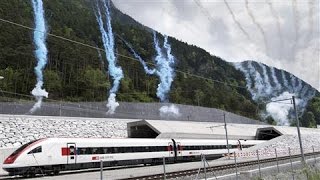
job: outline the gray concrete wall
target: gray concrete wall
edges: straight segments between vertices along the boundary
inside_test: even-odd
[[[223,113],[227,114],[226,118],[228,123],[255,124],[264,124],[264,123],[241,116],[235,114],[212,108],[207,108],[194,106],[184,105],[176,105],[179,109],[181,114],[179,117],[169,116],[165,117],[161,117],[159,112],[159,108],[163,106],[169,104],[157,103],[133,103],[121,102],[114,115],[106,115],[107,108],[106,110],[105,102],[97,102],[75,103],[56,103],[44,103],[41,109],[34,113],[34,115],[51,116],[59,116],[82,117],[88,117],[103,118],[107,117],[111,118],[140,119],[163,120],[172,120],[195,121],[223,122]],[[4,102],[0,102],[0,114],[30,114],[29,111],[34,104],[31,102],[12,102],[8,103]]]

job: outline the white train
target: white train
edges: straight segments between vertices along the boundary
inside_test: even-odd
[[[3,169],[11,175],[33,176],[39,173],[44,174],[57,174],[61,171],[99,167],[102,160],[104,167],[111,166],[142,164],[154,164],[162,162],[163,158],[172,163],[182,161],[189,161],[199,159],[201,154],[205,154],[207,158],[217,158],[222,156],[222,154],[227,153],[226,140],[182,139],[120,139],[98,138],[46,138],[33,141],[21,146],[6,159],[3,164]],[[239,146],[246,148],[265,141],[250,140],[244,141],[234,140],[229,140],[229,146],[232,152],[238,150]]]

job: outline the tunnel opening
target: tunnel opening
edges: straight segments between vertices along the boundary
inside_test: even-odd
[[[128,123],[128,129],[127,127],[128,133],[128,137],[131,138],[156,138],[159,134],[159,132],[158,132],[147,123],[148,122],[142,121],[143,123],[140,122],[136,123]]]
[[[256,138],[258,140],[270,140],[274,138],[278,137],[282,135],[282,133],[281,133],[272,127],[267,127],[269,128],[263,128],[257,129]]]

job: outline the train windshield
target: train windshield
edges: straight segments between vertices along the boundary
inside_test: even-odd
[[[35,140],[30,142],[26,144],[25,144],[20,147],[15,151],[10,155],[13,156],[14,156],[20,152],[25,148],[36,141],[37,140]]]

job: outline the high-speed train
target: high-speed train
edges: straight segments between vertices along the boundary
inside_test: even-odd
[[[156,164],[162,162],[164,157],[167,163],[172,163],[184,161],[190,161],[200,159],[201,154],[206,155],[206,158],[217,158],[222,156],[222,154],[227,153],[226,140],[194,139],[133,139],[135,138],[125,139],[95,138],[45,138],[33,141],[23,145],[10,155],[3,163],[3,169],[11,175],[33,176],[36,174],[57,174],[61,171],[99,167],[102,160],[103,167],[111,166],[145,164]],[[229,140],[229,144],[230,152],[236,151],[241,144],[244,149],[265,141],[251,140],[243,141],[239,144],[239,140]]]

